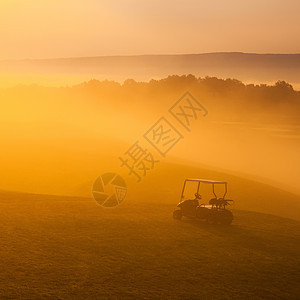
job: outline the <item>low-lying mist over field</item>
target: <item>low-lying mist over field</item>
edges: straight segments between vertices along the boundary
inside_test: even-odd
[[[125,167],[121,168],[119,159],[136,140],[141,139],[150,127],[161,117],[166,117],[181,134],[183,138],[163,157],[148,143],[148,150],[161,162],[145,175],[141,184],[147,191],[163,180],[166,175],[162,170],[162,163],[178,164],[231,174],[266,184],[300,195],[298,182],[300,165],[299,153],[300,139],[300,92],[284,81],[279,81],[272,86],[247,84],[231,79],[224,80],[213,77],[197,78],[192,75],[170,76],[164,79],[139,82],[129,79],[122,84],[116,82],[91,80],[71,87],[45,87],[37,85],[22,85],[11,88],[2,88],[0,92],[2,136],[1,146],[2,166],[0,189],[38,193],[86,196],[90,195],[92,182],[102,173],[111,171],[123,174],[135,188],[134,178]],[[189,132],[167,111],[188,91],[207,110],[207,114],[199,116],[197,120],[192,120]],[[150,173],[155,177],[154,186],[147,184],[147,178]],[[168,189],[176,188],[176,184],[168,179]],[[195,177],[203,177],[200,171]]]
[[[296,89],[300,89],[300,54],[267,54],[232,52],[217,52],[215,53],[187,54],[169,55],[144,55],[75,57],[44,59],[0,60],[0,87],[13,86],[17,84],[29,84],[33,82],[48,86],[71,85],[77,84],[83,81],[90,80],[91,76],[100,80],[114,80],[121,82],[129,78],[133,78],[137,81],[149,81],[152,79],[161,79],[173,74],[181,75],[188,74],[193,74],[197,77],[214,76],[225,79],[228,78],[237,78],[246,83],[259,83],[272,84],[278,80],[284,80],[292,84]]]

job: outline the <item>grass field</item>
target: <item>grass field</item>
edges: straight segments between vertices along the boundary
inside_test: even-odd
[[[54,298],[99,299],[226,299],[299,299],[300,291],[299,287],[300,221],[254,212],[234,210],[235,219],[231,226],[224,228],[190,220],[176,221],[172,219],[173,204],[161,202],[152,202],[147,198],[139,202],[129,198],[120,206],[114,209],[102,209],[92,199],[0,192],[1,237],[0,242],[0,292],[1,298],[20,299]]]

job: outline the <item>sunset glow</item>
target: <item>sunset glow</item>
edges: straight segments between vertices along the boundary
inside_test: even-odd
[[[110,55],[165,54],[234,51],[265,53],[300,53],[300,21],[299,16],[300,2],[296,0],[229,1],[205,0],[199,1],[191,0],[185,1],[181,0],[151,1],[125,0],[99,1],[93,0],[79,1],[63,0],[57,1],[47,0],[41,1],[37,0],[21,1],[0,1],[0,59],[46,58],[59,57]]]

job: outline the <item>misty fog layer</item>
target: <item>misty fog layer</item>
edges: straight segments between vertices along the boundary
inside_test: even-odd
[[[285,82],[278,82],[273,86],[246,84],[236,80],[223,80],[215,78],[197,78],[192,75],[186,76],[170,76],[164,79],[147,82],[137,82],[128,79],[122,84],[110,81],[101,82],[93,80],[71,87],[52,88],[33,85],[14,87],[0,90],[0,116],[2,132],[1,147],[1,168],[0,189],[60,194],[75,194],[81,185],[87,194],[92,181],[103,172],[110,171],[120,172],[120,157],[136,140],[141,139],[147,130],[161,117],[167,118],[183,137],[168,153],[165,157],[161,157],[151,145],[146,145],[159,160],[172,163],[182,163],[192,166],[204,167],[239,175],[273,185],[295,193],[300,193],[298,184],[300,164],[299,152],[300,140],[300,92],[294,90],[292,86]],[[207,111],[207,116],[200,115],[197,120],[191,120],[191,127],[189,132],[170,114],[169,109],[187,90]],[[155,170],[159,176],[159,164]]]

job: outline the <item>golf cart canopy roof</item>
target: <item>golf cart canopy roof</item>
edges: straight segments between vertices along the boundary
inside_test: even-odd
[[[225,181],[217,181],[211,180],[201,179],[193,178],[189,178],[184,181],[190,181],[199,182],[211,184],[227,184],[227,182]]]
[[[219,181],[202,179],[192,178],[188,178],[186,179],[185,179],[182,191],[181,198],[182,200],[184,197],[184,192],[186,187],[186,183],[189,182],[197,182],[197,190],[196,194],[199,194],[200,186],[201,183],[210,184],[212,185],[212,191],[216,199],[217,197],[217,196],[215,192],[215,184],[224,184],[224,188],[225,190],[223,196],[224,199],[227,193],[227,182],[225,181]]]

